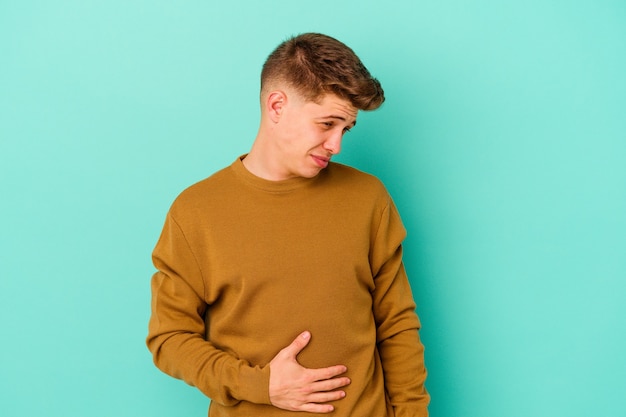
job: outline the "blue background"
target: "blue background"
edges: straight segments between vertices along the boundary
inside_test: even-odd
[[[4,416],[205,416],[208,400],[194,389],[157,371],[144,344],[149,310],[150,255],[170,203],[182,189],[230,163],[250,147],[258,125],[258,74],[266,55],[287,36],[308,31],[326,32],[350,45],[384,86],[388,100],[379,111],[361,114],[358,126],[346,138],[340,160],[377,175],[386,183],[410,232],[405,244],[405,259],[422,323],[434,417],[626,416],[626,114],[626,3],[618,0],[542,1],[329,1],[305,2],[119,1],[0,1],[0,413]]]

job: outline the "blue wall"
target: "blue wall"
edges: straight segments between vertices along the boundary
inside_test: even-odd
[[[144,342],[149,312],[150,255],[171,200],[185,187],[209,175],[249,149],[258,125],[258,76],[263,59],[285,36],[306,31],[323,31],[351,45],[385,87],[388,100],[379,111],[360,115],[359,125],[347,137],[340,160],[377,175],[388,185],[409,230],[405,258],[422,322],[434,417],[626,416],[626,296],[626,4],[619,0],[543,1],[332,1],[302,2],[118,1],[4,1],[0,1],[0,409],[2,416],[116,417],[205,415],[208,401],[194,389],[154,369]]]

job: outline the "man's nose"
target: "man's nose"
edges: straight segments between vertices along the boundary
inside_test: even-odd
[[[343,135],[341,134],[335,134],[327,140],[324,145],[324,148],[329,152],[334,155],[339,154],[341,150],[341,144]]]

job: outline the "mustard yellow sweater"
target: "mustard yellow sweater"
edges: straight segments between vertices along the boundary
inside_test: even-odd
[[[418,336],[419,322],[403,265],[401,244],[406,234],[396,209],[383,185],[375,177],[333,162],[314,179],[301,178],[275,182],[263,180],[248,172],[239,158],[232,165],[185,190],[172,205],[153,255],[156,271],[152,281],[152,312],[147,343],[156,364],[162,371],[197,387],[212,399],[208,416],[249,417],[303,415],[278,409],[270,404],[268,393],[271,359],[305,329],[312,333],[311,342],[297,357],[301,365],[314,369],[343,363],[352,382],[346,388],[346,397],[334,403],[336,417],[427,417],[428,395],[424,387],[425,374],[423,348]]]

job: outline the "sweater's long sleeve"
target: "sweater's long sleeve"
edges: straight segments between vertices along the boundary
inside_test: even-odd
[[[427,408],[430,398],[425,388],[426,371],[424,363],[424,348],[419,338],[420,323],[415,311],[415,305],[402,261],[402,242],[406,233],[392,200],[382,214],[380,222],[375,232],[371,250],[370,261],[375,281],[375,289],[373,293],[373,309],[377,327],[377,342],[385,377],[385,388],[395,417],[428,417]]]
[[[207,306],[205,299],[203,274],[182,230],[170,214],[167,218],[162,234],[153,253],[153,261],[158,271],[154,274],[152,282],[152,312],[147,343],[157,367],[167,374],[183,380],[189,384],[195,386],[214,401],[227,406],[234,405],[243,400],[260,404],[269,404],[269,366],[252,366],[247,362],[221,350],[205,339],[205,317]]]

